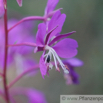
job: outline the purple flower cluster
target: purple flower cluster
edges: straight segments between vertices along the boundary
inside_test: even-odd
[[[10,64],[15,64],[16,68],[16,70],[20,73],[29,68],[33,65],[35,64],[35,60],[33,59],[31,54],[33,50],[33,48],[24,46],[22,47],[9,47],[8,52],[8,66],[12,65]],[[30,42],[35,42],[34,36],[30,34],[32,33],[29,31],[33,28],[27,29],[26,28],[28,28],[28,25],[32,25],[31,23],[27,22],[25,23],[24,23],[18,26],[9,32],[9,38],[8,36],[9,40],[9,44],[19,43],[27,41]],[[3,22],[1,19],[0,24],[0,43],[1,41],[0,46],[0,57],[2,61],[0,63],[0,68],[3,68],[3,64],[4,48],[4,33]],[[8,27],[10,27],[14,25],[17,21],[18,20],[13,19],[11,20],[9,20],[8,23]],[[25,29],[25,32],[24,30]]]
[[[0,68],[4,67],[4,74],[0,73],[0,76],[2,76],[4,81],[3,80],[5,87],[5,92],[2,92],[2,90],[0,90],[0,95],[3,95],[6,100],[7,103],[11,102],[15,103],[14,95],[20,95],[18,94],[28,97],[28,102],[31,103],[47,103],[44,94],[34,89],[30,88],[17,88],[13,90],[13,88],[10,93],[9,95],[8,90],[8,89],[16,83],[22,77],[26,74],[32,73],[33,72],[37,73],[36,69],[40,68],[40,71],[43,79],[45,75],[49,75],[49,70],[53,68],[53,65],[59,73],[61,68],[63,71],[64,78],[66,79],[66,84],[78,84],[79,82],[79,76],[76,72],[74,68],[79,67],[83,65],[82,61],[76,58],[73,57],[76,56],[78,52],[77,47],[78,49],[78,44],[76,40],[67,37],[71,35],[76,32],[74,31],[67,33],[61,34],[62,28],[66,18],[66,14],[60,12],[62,8],[55,10],[54,10],[59,1],[60,0],[48,0],[47,5],[45,9],[44,15],[40,17],[41,16],[35,16],[27,17],[19,21],[15,19],[8,20],[8,23],[6,16],[7,10],[6,0],[0,0],[0,19],[4,15],[4,23],[2,18],[0,21],[0,60],[2,60],[0,63]],[[6,69],[5,63],[7,66],[7,68],[13,64],[17,71],[18,75],[8,86],[6,83],[6,77],[5,73]],[[27,21],[29,20],[40,20],[43,22],[38,25],[38,29],[36,34],[36,38],[35,38],[33,33],[31,32],[33,29],[34,24],[30,22]],[[38,52],[42,52],[42,54],[39,61],[39,65],[37,63],[33,56],[33,54]],[[16,0],[20,7],[21,5],[22,7],[22,0]],[[6,43],[9,44],[5,46],[5,45],[5,41],[7,41]],[[64,58],[63,60],[61,59]],[[7,65],[6,63],[7,60]]]

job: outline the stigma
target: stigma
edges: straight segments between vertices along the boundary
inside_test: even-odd
[[[60,71],[58,65],[59,64],[63,70],[65,74],[68,74],[69,72],[67,68],[67,66],[65,66],[59,57],[55,50],[51,47],[47,45],[45,46],[45,50],[48,50],[48,54],[47,52],[44,56],[45,60],[46,61],[44,62],[49,64],[52,58],[53,57],[56,70]]]

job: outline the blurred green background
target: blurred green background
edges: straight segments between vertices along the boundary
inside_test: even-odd
[[[59,103],[60,97],[60,95],[64,95],[77,94],[103,94],[103,45],[103,1],[101,0],[60,0],[56,8],[63,8],[62,12],[66,14],[67,16],[65,23],[63,27],[62,33],[65,33],[73,31],[77,31],[76,33],[70,36],[72,38],[77,40],[79,45],[78,50],[78,54],[76,57],[84,61],[84,66],[79,68],[76,68],[76,70],[80,76],[80,84],[78,85],[71,85],[69,86],[65,84],[65,82],[64,78],[62,74],[55,71],[55,69],[54,69],[50,72],[50,76],[43,79],[40,73],[40,71],[36,76],[27,78],[23,78],[18,82],[17,82],[15,86],[32,87],[33,87],[44,92],[48,103]],[[23,0],[23,6],[19,7],[16,2],[16,0],[7,0],[8,2],[8,17],[11,18],[15,18],[20,19],[26,16],[38,15],[42,16],[44,13],[44,9],[46,5],[47,0]],[[38,56],[36,56],[37,60],[39,61],[40,56],[38,52]],[[37,25],[36,25],[34,31],[36,34]],[[11,80],[13,79],[12,77],[12,73],[10,73],[11,75]],[[27,103],[25,102],[27,101],[23,102],[21,103]],[[35,24],[38,24],[37,21]]]

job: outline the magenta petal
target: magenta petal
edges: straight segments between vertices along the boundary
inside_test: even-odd
[[[77,49],[76,49],[78,46],[78,44],[76,40],[68,38],[64,39],[59,42],[55,45],[53,47],[59,56],[63,58],[69,58],[74,57],[77,53]]]
[[[65,20],[66,16],[65,14],[61,14],[60,10],[59,12],[58,10],[53,16],[50,21],[48,25],[48,32],[52,30],[54,27],[58,26],[51,34],[48,40],[49,41],[52,37],[61,32],[62,28],[63,25]]]
[[[39,23],[38,30],[36,38],[36,41],[37,45],[44,45],[44,40],[46,33],[46,25],[43,23],[41,23],[40,25]]]
[[[51,34],[58,26],[54,27],[56,28],[52,28],[54,29],[50,31],[47,35],[45,40],[45,44],[47,44],[48,40],[48,39]]]
[[[55,9],[56,6],[59,1],[60,0],[48,0],[47,5],[45,9],[45,15],[49,14],[51,12]]]
[[[47,103],[45,97],[43,93],[34,89],[27,89],[27,93],[26,93],[29,99],[29,103]]]
[[[22,0],[16,0],[19,6],[21,7],[22,5]]]
[[[4,14],[4,7],[3,0],[0,0],[0,19]]]
[[[84,66],[82,65],[85,63],[82,63],[84,62],[77,58],[72,58],[65,61],[68,62],[71,66],[76,67]]]
[[[41,56],[39,64],[41,73],[43,78],[45,77],[43,76],[47,74],[47,67],[44,60],[43,55],[44,57],[44,52],[42,56]]]
[[[73,31],[71,32],[70,32],[66,34],[56,36],[56,37],[48,44],[51,45],[57,41],[61,39],[65,38],[70,35],[76,32],[77,31]]]

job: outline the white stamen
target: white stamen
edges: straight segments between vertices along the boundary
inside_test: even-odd
[[[56,59],[54,54],[52,52],[54,58],[55,66],[57,70],[57,64]]]
[[[62,62],[57,54],[54,49],[52,49],[54,52],[57,59],[61,66],[64,71],[64,73],[67,73],[65,74],[69,73],[67,69],[66,69],[64,64]]]
[[[55,63],[56,70],[59,67],[57,66],[57,61],[58,61],[63,70],[64,70],[64,73],[66,73],[66,74],[70,72],[66,68],[65,65],[62,63],[61,59],[59,57],[53,48],[50,47],[48,45],[45,46],[45,50],[49,50],[49,52],[43,56],[46,57],[45,59],[45,63],[47,61],[48,54],[51,57],[51,54],[53,55],[53,58],[54,58],[54,63]],[[56,60],[58,60],[56,61]]]

